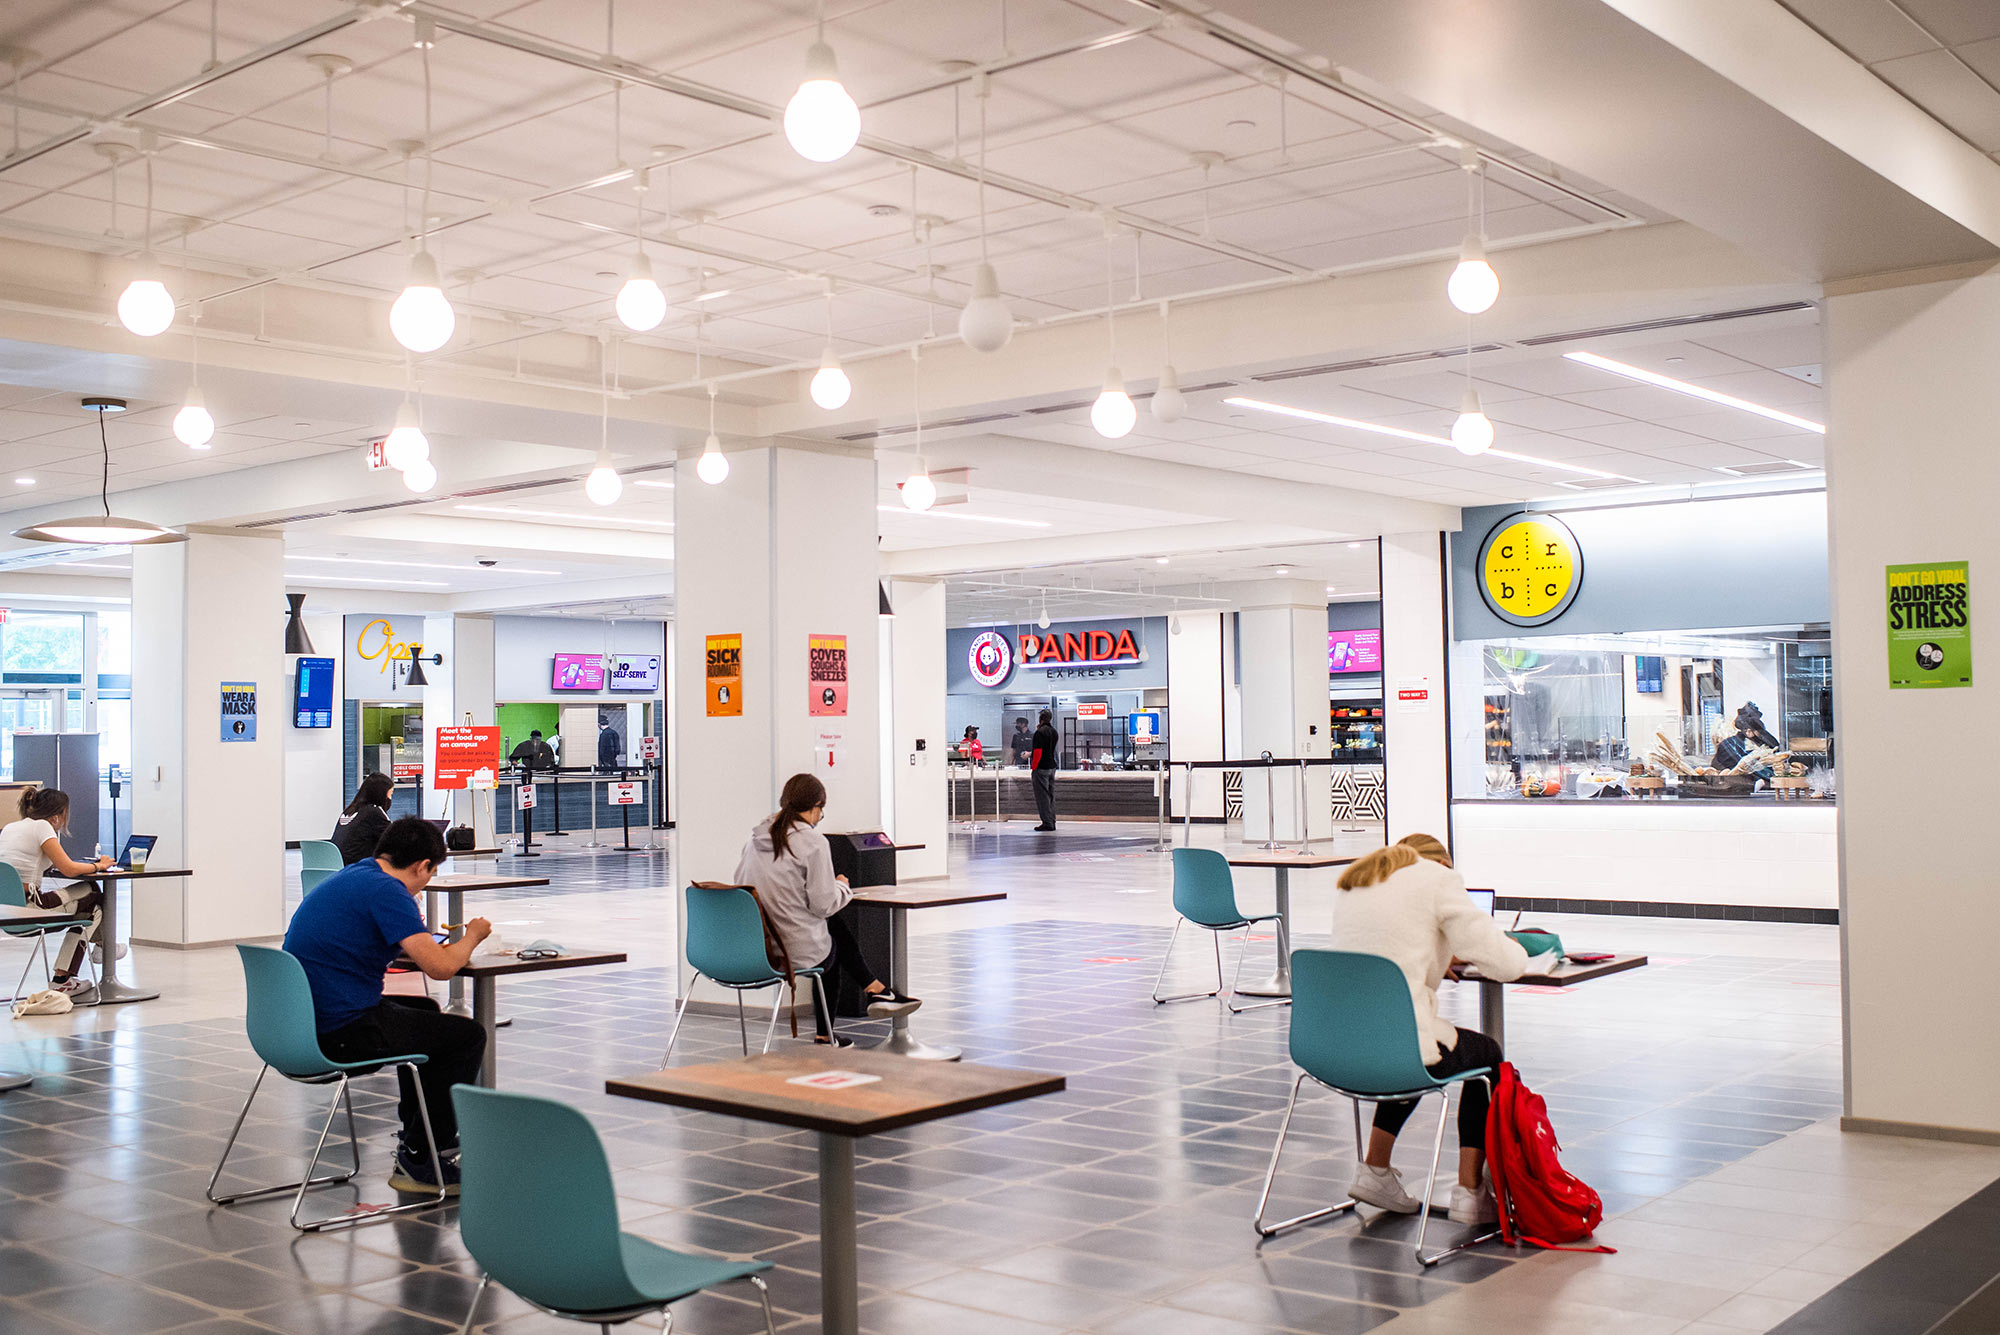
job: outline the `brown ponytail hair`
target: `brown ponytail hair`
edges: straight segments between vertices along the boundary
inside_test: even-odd
[[[19,803],[20,816],[24,819],[44,820],[51,823],[66,816],[70,805],[70,798],[61,790],[39,786],[31,786],[23,791]]]
[[[1445,846],[1432,835],[1415,832],[1394,844],[1373,850],[1348,866],[1339,877],[1338,886],[1344,890],[1364,887],[1382,882],[1398,871],[1414,865],[1424,858],[1450,868],[1453,864]]]
[[[787,854],[790,833],[802,820],[804,813],[823,805],[828,797],[823,782],[810,773],[798,773],[787,780],[781,792],[780,809],[770,825],[774,852],[778,857]]]

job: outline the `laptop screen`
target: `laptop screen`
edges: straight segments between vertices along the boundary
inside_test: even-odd
[[[1490,916],[1495,912],[1496,891],[1489,889],[1469,889],[1467,892],[1477,905]]]
[[[157,840],[157,836],[129,835],[118,858],[119,865],[135,871],[143,868]]]

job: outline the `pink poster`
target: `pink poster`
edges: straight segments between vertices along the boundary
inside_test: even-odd
[[[1365,673],[1381,672],[1381,632],[1378,628],[1329,632],[1328,670],[1330,674]]]

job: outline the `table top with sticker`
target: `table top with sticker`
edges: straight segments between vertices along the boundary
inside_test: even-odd
[[[812,1045],[780,1050],[725,1062],[679,1067],[606,1081],[606,1091],[613,1095],[708,1111],[824,1133],[857,1137],[880,1133],[1063,1090],[1067,1083],[1062,1075],[957,1062],[925,1061],[863,1049]],[[799,1079],[831,1075],[878,1077],[863,1083],[845,1078],[804,1085]]]

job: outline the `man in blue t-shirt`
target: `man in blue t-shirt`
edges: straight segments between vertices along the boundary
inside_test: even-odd
[[[431,979],[445,980],[457,973],[492,930],[487,919],[471,919],[456,942],[441,945],[429,931],[415,902],[447,855],[443,836],[429,821],[407,816],[388,825],[374,855],[331,876],[305,897],[290,923],[282,948],[300,960],[310,985],[321,1049],[333,1060],[348,1061],[421,1053],[428,1061],[417,1067],[430,1123],[427,1134],[412,1080],[400,1069],[402,1131],[389,1184],[398,1191],[437,1191],[429,1147],[437,1147],[447,1194],[456,1194],[458,1135],[450,1087],[476,1081],[484,1055],[485,1033],[476,1020],[443,1014],[429,997],[384,996],[383,975],[393,960],[407,956]]]

